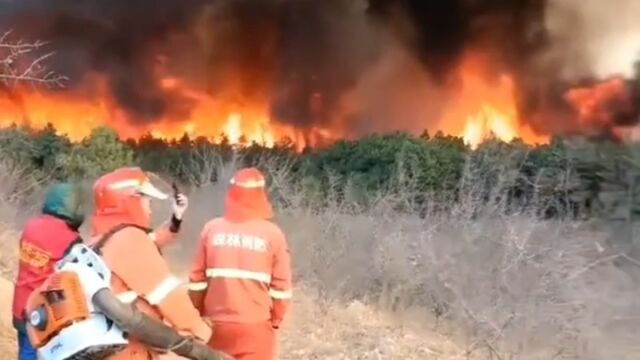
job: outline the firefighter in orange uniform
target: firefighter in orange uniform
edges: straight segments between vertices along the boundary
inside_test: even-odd
[[[267,197],[264,176],[255,167],[239,170],[232,179],[226,198],[224,216],[210,221],[204,226],[192,267],[189,289],[192,300],[203,316],[213,324],[214,334],[209,344],[214,349],[222,351],[240,360],[270,360],[276,358],[277,339],[276,333],[289,307],[292,294],[291,281],[290,257],[286,239],[279,227],[268,220],[273,216],[272,207]]]
[[[171,242],[179,230],[184,212],[187,206],[187,198],[183,195],[175,196],[173,200],[174,213],[170,222],[156,231],[150,231],[150,199],[167,199],[168,195],[164,194],[152,185],[145,173],[136,167],[119,169],[103,176],[95,182],[94,189],[96,210],[92,222],[93,239],[90,241],[93,245],[100,244],[105,234],[112,234],[101,246],[102,257],[113,272],[112,289],[122,302],[133,304],[140,310],[167,323],[183,334],[192,335],[206,342],[211,339],[211,329],[202,319],[190,301],[187,291],[171,273],[168,265],[158,249]],[[156,351],[145,346],[134,339],[130,339],[129,347],[108,359],[111,360],[141,360],[158,359],[161,355]]]

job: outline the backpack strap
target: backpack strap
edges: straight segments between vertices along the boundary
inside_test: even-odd
[[[77,244],[83,244],[84,242],[84,241],[80,235],[78,235],[75,240],[72,241],[65,250],[63,254],[62,258],[65,258],[69,253],[73,247]]]
[[[102,255],[102,249],[113,235],[119,231],[129,227],[134,227],[139,229],[143,231],[147,234],[153,231],[148,228],[139,225],[127,223],[122,223],[115,226],[108,231],[94,244],[91,247],[97,254]]]

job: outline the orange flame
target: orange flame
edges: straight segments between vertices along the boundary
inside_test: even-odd
[[[492,135],[501,140],[507,142],[519,138],[528,143],[547,143],[549,137],[535,133],[527,124],[520,122],[516,105],[515,88],[512,78],[508,75],[500,75],[496,81],[490,82],[482,75],[486,72],[488,61],[480,54],[475,53],[466,55],[459,68],[458,73],[461,87],[456,96],[456,101],[448,106],[442,119],[441,126],[446,133],[458,133],[471,148],[475,148],[486,139]]]
[[[497,138],[507,142],[511,141],[518,136],[517,127],[514,123],[516,118],[513,114],[503,112],[487,104],[483,104],[477,114],[471,115],[467,118],[462,136],[465,142],[473,148],[477,147],[484,140],[492,134]]]
[[[47,123],[52,123],[61,134],[67,134],[72,141],[83,140],[95,127],[108,126],[113,129],[123,138],[138,138],[146,134],[165,139],[178,138],[185,134],[191,137],[202,136],[218,142],[224,135],[231,144],[249,144],[253,142],[271,147],[284,137],[290,138],[299,150],[307,146],[315,146],[320,143],[347,137],[340,129],[339,119],[331,119],[334,126],[327,128],[314,127],[302,130],[270,120],[269,100],[266,96],[263,100],[239,101],[232,95],[218,98],[189,86],[179,79],[169,76],[158,76],[158,83],[164,90],[177,93],[193,103],[188,114],[181,118],[173,118],[168,115],[153,121],[142,121],[134,118],[112,98],[105,76],[94,74],[87,77],[83,84],[91,84],[90,89],[42,92],[26,87],[17,89],[9,95],[0,95],[0,127],[7,127],[13,124],[29,126],[36,129],[45,127]],[[519,120],[515,98],[514,83],[509,75],[501,75],[496,82],[489,82],[484,75],[488,61],[475,53],[465,58],[458,70],[461,86],[453,98],[457,100],[447,106],[439,129],[449,134],[459,134],[473,149],[491,134],[504,141],[520,138],[529,143],[544,143],[548,141],[548,137],[537,134]],[[321,113],[322,101],[321,95],[315,94],[309,100],[310,110]]]
[[[621,78],[617,77],[590,87],[583,87],[571,89],[566,93],[565,97],[577,112],[579,120],[582,126],[589,126],[594,127],[614,125],[616,115],[625,112],[632,112],[632,106],[631,99],[624,80]]]
[[[0,95],[0,127],[7,127],[13,124],[39,129],[51,122],[60,134],[65,134],[73,141],[79,141],[86,137],[96,127],[107,126],[113,129],[123,138],[138,138],[148,133],[155,137],[168,139],[181,137],[184,133],[194,138],[199,135],[219,142],[224,135],[231,144],[249,144],[253,142],[270,147],[283,137],[290,137],[300,149],[307,145],[303,131],[287,126],[270,122],[267,103],[237,104],[220,100],[189,88],[173,77],[161,79],[160,83],[163,88],[178,92],[194,101],[195,105],[187,118],[181,119],[163,118],[150,122],[136,121],[110,96],[106,86],[106,80],[98,75],[91,79],[94,86],[90,94],[82,94],[77,91],[60,91],[42,92],[30,87],[17,88],[5,96]]]

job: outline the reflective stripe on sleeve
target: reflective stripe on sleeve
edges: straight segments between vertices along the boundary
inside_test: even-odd
[[[291,290],[285,291],[281,291],[273,289],[269,289],[269,295],[274,299],[283,300],[292,298],[292,292]]]
[[[169,276],[164,280],[153,290],[145,297],[148,302],[152,305],[157,305],[163,301],[170,293],[181,285],[181,281],[173,276]]]
[[[137,293],[133,291],[127,291],[117,294],[116,296],[120,301],[126,304],[130,304],[134,302],[138,297]]]
[[[250,271],[238,269],[228,268],[209,268],[206,272],[207,277],[212,278],[229,278],[240,279],[253,280],[267,284],[270,284],[271,280],[271,275],[267,273]]]
[[[208,285],[208,283],[206,282],[192,282],[188,284],[188,290],[193,291],[203,291],[207,289]]]

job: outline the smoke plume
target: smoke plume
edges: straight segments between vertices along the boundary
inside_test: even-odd
[[[505,73],[514,78],[520,118],[539,132],[560,132],[577,125],[563,93],[585,78],[602,79],[617,73],[630,78],[640,45],[640,27],[632,15],[640,13],[640,3],[633,0],[445,0],[231,0],[145,0],[82,2],[69,0],[12,1],[0,14],[2,22],[24,35],[53,41],[58,52],[53,68],[74,80],[65,91],[90,94],[98,84],[89,80],[96,74],[104,75],[113,100],[128,112],[130,121],[147,123],[163,119],[182,119],[189,116],[197,97],[174,86],[166,86],[172,78],[231,107],[265,105],[274,121],[302,128],[340,127],[346,135],[401,129],[414,131],[443,126],[442,114],[459,92],[461,84],[459,66],[471,54],[481,54],[486,65],[479,70],[488,83],[497,82]]]
[[[547,9],[546,26],[553,41],[553,51],[560,52],[565,59],[563,73],[569,78],[592,76],[604,78],[614,75],[621,75],[627,77],[634,76],[634,62],[640,59],[640,24],[637,20],[637,16],[640,12],[640,2],[632,0],[613,0],[609,1],[587,0],[555,0],[548,4]]]

